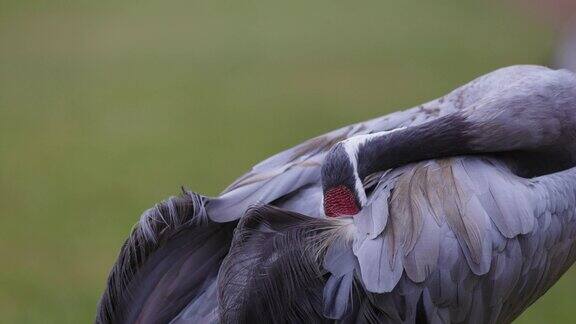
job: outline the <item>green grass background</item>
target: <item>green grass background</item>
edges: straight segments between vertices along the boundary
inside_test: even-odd
[[[478,75],[503,66],[522,63],[547,63],[554,35],[545,25],[501,2],[476,0],[448,0],[426,1],[404,0],[345,1],[341,0],[289,1],[266,0],[158,1],[140,0],[68,1],[0,1],[0,323],[90,323],[108,271],[121,244],[141,212],[163,198],[177,193],[180,184],[206,194],[215,194],[252,165],[274,153],[336,127],[406,108],[439,96]],[[567,323],[574,318],[576,305],[576,271],[571,271],[543,298],[520,318],[517,323]]]

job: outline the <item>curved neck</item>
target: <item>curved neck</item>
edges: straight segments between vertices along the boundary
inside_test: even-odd
[[[329,209],[325,202],[337,202],[334,214],[339,214],[344,201],[356,201],[363,208],[363,194],[362,180],[374,173],[418,161],[458,155],[479,154],[498,154],[512,165],[519,175],[532,176],[576,166],[576,74],[566,71],[556,71],[539,68],[524,68],[522,74],[516,69],[509,70],[506,78],[480,82],[487,82],[482,86],[470,84],[468,91],[483,91],[474,102],[470,102],[461,110],[425,123],[394,131],[358,136],[343,141],[329,152],[322,167],[322,181],[324,193],[325,210]],[[331,192],[348,193],[343,195],[331,197]],[[340,186],[349,190],[330,191]]]
[[[358,146],[355,157],[357,166],[358,178],[363,179],[373,173],[404,165],[413,162],[429,159],[457,155],[478,153],[472,144],[473,140],[467,131],[471,126],[464,118],[458,115],[449,115],[421,125],[386,133],[380,136],[373,136]]]

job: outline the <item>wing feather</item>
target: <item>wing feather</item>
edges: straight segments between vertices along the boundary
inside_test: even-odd
[[[407,286],[420,283],[422,303],[428,319],[435,322],[509,323],[548,289],[576,261],[576,172],[576,168],[532,179],[519,178],[500,160],[483,157],[456,157],[443,160],[416,163],[389,172],[379,180],[379,185],[386,182],[388,191],[376,189],[367,200],[373,202],[388,201],[388,210],[384,213],[382,207],[358,214],[366,220],[355,220],[357,230],[353,250],[359,261],[361,281],[369,292],[386,295],[402,295]],[[401,304],[415,308],[403,314],[413,314],[417,306],[397,297],[377,302],[385,314],[396,316],[390,309]],[[384,230],[375,238],[366,233],[374,229],[375,210],[379,210],[386,220]]]

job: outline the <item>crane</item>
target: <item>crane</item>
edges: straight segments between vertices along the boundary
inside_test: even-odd
[[[352,125],[315,138],[260,162],[216,197],[208,197],[185,190],[180,197],[172,197],[145,212],[122,247],[98,305],[96,323],[240,323],[263,322],[286,323],[300,322],[375,323],[510,323],[563,276],[576,259],[576,74],[537,66],[511,66],[486,74],[442,97],[410,109]]]

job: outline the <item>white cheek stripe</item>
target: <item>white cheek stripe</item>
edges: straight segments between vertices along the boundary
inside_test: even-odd
[[[400,127],[395,129],[387,131],[383,131],[375,133],[369,134],[365,134],[353,136],[341,142],[344,149],[354,170],[355,182],[355,189],[357,193],[361,207],[364,207],[367,201],[367,199],[363,185],[361,180],[359,177],[357,169],[358,167],[358,155],[359,147],[364,144],[368,141],[378,137],[385,136],[388,134],[406,128],[404,127]]]

